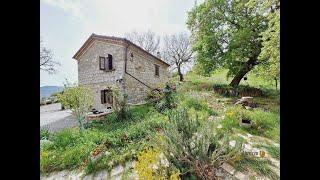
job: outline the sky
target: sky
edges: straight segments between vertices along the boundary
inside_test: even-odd
[[[168,34],[172,34],[182,32],[189,32],[186,26],[187,12],[195,5],[195,0],[40,0],[40,37],[42,38],[44,46],[53,51],[55,60],[62,64],[57,67],[57,73],[53,75],[40,71],[40,86],[55,85],[62,86],[66,79],[70,82],[77,82],[77,63],[72,57],[83,44],[88,37],[93,33],[103,35],[123,37],[125,33],[133,31],[145,31],[150,30],[161,36]]]

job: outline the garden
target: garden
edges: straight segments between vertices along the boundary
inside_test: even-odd
[[[44,130],[41,131],[41,138],[50,141],[41,146],[40,159],[40,172],[45,175],[58,171],[67,170],[76,170],[83,171],[85,175],[105,170],[110,171],[118,165],[124,165],[129,162],[135,162],[135,167],[128,169],[128,173],[134,173],[141,179],[153,179],[159,177],[183,179],[214,179],[220,173],[222,164],[226,162],[234,167],[237,172],[250,173],[250,177],[259,176],[267,177],[271,179],[278,179],[276,167],[271,161],[265,158],[259,158],[243,154],[244,147],[247,142],[251,147],[263,149],[273,159],[280,160],[280,147],[276,144],[280,143],[279,91],[272,89],[262,89],[267,95],[253,98],[258,107],[247,109],[234,103],[240,96],[228,96],[215,93],[214,84],[225,80],[225,71],[218,71],[209,77],[200,76],[191,72],[187,74],[183,83],[175,83],[175,77],[172,78],[172,82],[165,87],[164,93],[150,93],[147,103],[143,105],[128,107],[123,113],[113,113],[100,120],[95,120],[83,125],[85,130],[81,131],[79,127],[66,129],[54,134],[48,132]],[[252,123],[251,127],[240,126],[241,119],[249,119]],[[262,81],[253,75],[247,78],[254,81]],[[158,168],[151,168],[153,164],[158,164]],[[247,139],[248,133],[251,137]],[[166,162],[161,164],[162,160]]]
[[[263,1],[258,0],[238,1],[222,1],[208,0],[194,6],[188,13],[187,26],[191,33],[190,39],[186,35],[166,36],[165,40],[167,57],[177,70],[168,83],[150,91],[144,105],[129,106],[125,95],[114,89],[114,111],[103,119],[86,122],[85,115],[91,110],[92,100],[89,90],[82,86],[74,86],[67,88],[57,97],[66,109],[71,109],[78,120],[78,127],[65,129],[53,134],[41,129],[40,172],[42,177],[49,176],[56,172],[71,171],[81,171],[81,178],[92,177],[103,173],[103,178],[130,179],[201,179],[205,180],[218,179],[280,179],[280,61],[279,40],[280,4],[279,0]],[[187,64],[191,59],[195,60],[194,66],[184,75],[181,70],[181,65]]]

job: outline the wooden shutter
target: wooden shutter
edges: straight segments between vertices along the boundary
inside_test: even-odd
[[[105,70],[105,57],[99,57],[99,66],[100,70]]]
[[[155,75],[158,76],[159,76],[159,66],[157,65],[155,65]]]
[[[112,70],[113,68],[113,60],[112,55],[108,54],[108,70]]]
[[[111,91],[110,90],[108,94],[109,98],[109,103],[112,104],[113,104],[113,92]]]
[[[105,104],[106,103],[105,90],[101,90],[101,104]]]

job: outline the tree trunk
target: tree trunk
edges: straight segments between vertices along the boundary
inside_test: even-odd
[[[255,59],[251,59],[247,61],[242,68],[235,77],[234,77],[229,85],[233,87],[237,87],[244,76],[251,70],[252,70],[253,66],[256,65],[256,61]]]
[[[184,80],[183,75],[184,74],[179,74],[179,80],[182,81]]]
[[[184,79],[183,74],[182,75],[180,67],[178,67],[179,81],[181,81],[181,83]]]

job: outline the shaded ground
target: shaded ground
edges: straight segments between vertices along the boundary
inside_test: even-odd
[[[73,117],[70,110],[61,110],[61,105],[60,103],[57,103],[53,104],[41,106],[40,107],[40,127],[43,128],[47,129],[51,132],[55,132],[60,130],[64,128],[71,127],[75,126],[77,123],[76,119]]]

